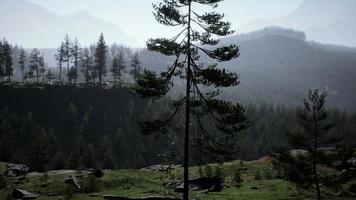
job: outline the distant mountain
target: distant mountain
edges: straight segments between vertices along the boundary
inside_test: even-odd
[[[53,48],[58,46],[62,40],[65,34],[69,34],[72,38],[77,37],[83,45],[87,45],[96,42],[101,32],[103,32],[108,43],[117,43],[136,46],[137,44],[136,40],[122,31],[113,24],[95,18],[87,12],[81,12],[73,15],[63,16],[51,12],[42,7],[24,0],[0,0],[0,25],[1,29],[0,33],[0,37],[6,37],[12,44],[18,44],[27,48]]]
[[[356,2],[355,0],[304,0],[304,2],[294,11],[289,15],[270,20],[266,19],[258,19],[251,23],[244,25],[238,30],[240,33],[254,31],[270,26],[278,26],[287,28],[291,28],[304,31],[308,35],[308,39],[324,43],[335,44],[347,46],[356,46]]]
[[[241,56],[237,59],[230,62],[222,63],[218,64],[224,66],[228,69],[240,74],[241,84],[237,87],[226,89],[222,97],[240,101],[245,104],[265,101],[276,104],[280,103],[285,105],[294,106],[301,105],[308,89],[317,88],[329,91],[328,104],[332,107],[346,108],[356,110],[356,48],[349,48],[340,46],[326,45],[305,40],[306,36],[303,32],[287,29],[275,28],[271,27],[266,29],[250,33],[228,37],[222,40],[222,44],[239,44],[241,51]],[[170,58],[160,56],[154,53],[148,52],[142,52],[144,65],[159,71],[165,69],[169,62]],[[200,60],[205,63],[212,62],[206,56],[202,55]],[[177,82],[178,87],[183,83]]]

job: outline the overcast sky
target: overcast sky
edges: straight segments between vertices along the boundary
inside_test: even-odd
[[[135,37],[142,44],[149,38],[162,36],[171,33],[167,28],[156,23],[152,15],[152,3],[160,2],[158,0],[28,0],[38,4],[55,13],[63,15],[73,14],[82,11],[86,11],[98,18],[114,23],[121,29],[128,34]],[[234,30],[238,30],[238,27],[259,18],[274,18],[288,14],[300,5],[303,0],[225,0],[220,5],[218,11],[224,12],[228,20],[232,22]]]

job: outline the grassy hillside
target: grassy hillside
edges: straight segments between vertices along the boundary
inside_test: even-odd
[[[240,161],[224,164],[220,167],[224,175],[224,189],[220,192],[212,192],[205,194],[199,194],[199,191],[193,191],[191,199],[197,199],[216,200],[220,199],[243,200],[270,199],[268,200],[297,199],[314,199],[312,195],[312,191],[303,191],[303,194],[292,184],[284,180],[278,179],[274,176],[275,172],[271,171],[272,167],[270,160],[257,160],[259,161],[244,162],[243,168],[248,169],[242,172],[243,183],[241,187],[237,187],[233,180],[233,173],[235,169],[242,165]],[[148,170],[132,170],[122,169],[124,170],[106,171],[103,178],[92,180],[88,179],[87,172],[75,172],[79,179],[82,189],[75,192],[73,199],[80,200],[84,199],[99,200],[103,199],[101,195],[118,195],[126,197],[161,196],[175,196],[180,197],[174,191],[162,188],[162,184],[170,181],[168,173]],[[28,174],[25,179],[19,183],[14,183],[14,181],[8,180],[8,186],[0,190],[0,199],[6,199],[6,196],[12,188],[20,188],[42,195],[37,199],[44,200],[55,200],[64,199],[67,185],[63,183],[64,178],[71,173],[64,175],[50,175],[48,179],[43,175],[34,176]],[[344,197],[337,197],[330,191],[323,191],[324,195],[324,199],[336,199],[334,200],[349,199]],[[182,168],[177,168],[172,173],[173,181],[181,180]],[[195,166],[190,169],[191,177],[198,177],[198,170]],[[260,172],[260,180],[256,180],[256,171]],[[218,165],[211,165],[213,169]]]

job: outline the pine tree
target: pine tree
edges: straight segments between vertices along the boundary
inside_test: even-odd
[[[98,71],[99,84],[102,84],[102,80],[105,75],[106,77],[106,61],[107,47],[105,42],[103,33],[101,33],[99,40],[96,47],[95,54],[95,66],[97,73]]]
[[[49,81],[47,82],[51,82],[55,79],[54,74],[53,74],[51,69],[49,69],[47,70],[46,79]]]
[[[115,55],[112,62],[111,71],[113,78],[114,88],[118,82],[118,78],[120,74],[119,63],[119,59],[117,55]]]
[[[44,57],[42,56],[44,55],[40,56],[39,63],[39,69],[40,75],[42,78],[42,84],[46,83],[45,82],[45,70],[46,72]]]
[[[189,199],[189,177],[188,173],[189,161],[190,127],[192,115],[201,130],[204,142],[201,147],[217,154],[230,154],[234,151],[225,145],[236,133],[248,127],[249,123],[246,118],[244,108],[239,104],[234,104],[230,102],[223,101],[216,98],[221,92],[218,88],[235,86],[239,84],[239,78],[237,74],[228,72],[224,69],[218,68],[217,64],[213,64],[206,67],[198,63],[199,56],[199,52],[205,53],[207,56],[220,62],[232,60],[239,56],[239,48],[234,45],[219,47],[212,50],[204,48],[204,45],[217,45],[219,41],[212,36],[225,36],[233,33],[230,29],[230,23],[222,21],[224,15],[213,12],[203,14],[199,14],[191,8],[197,4],[214,7],[215,9],[222,0],[163,0],[163,2],[153,6],[155,11],[154,16],[159,23],[169,26],[178,27],[182,27],[181,32],[171,39],[160,38],[158,39],[150,39],[147,43],[147,49],[159,52],[168,56],[176,56],[175,61],[169,69],[158,76],[153,72],[146,69],[137,77],[137,85],[135,89],[137,93],[144,97],[153,97],[158,98],[164,96],[173,87],[173,75],[186,79],[185,97],[175,103],[176,108],[172,115],[165,119],[151,119],[142,123],[142,130],[144,134],[152,134],[156,132],[165,133],[167,127],[185,103],[184,161],[184,200]],[[197,119],[208,115],[215,119],[215,126],[222,134],[216,134],[213,136],[205,127],[202,120]],[[200,88],[201,85],[208,86],[215,89],[211,92],[204,93]],[[201,45],[196,44],[199,41]]]
[[[31,142],[31,152],[30,157],[33,169],[36,170],[40,171],[44,171],[48,164],[49,164],[50,156],[49,158],[50,152],[50,141],[47,134],[45,129],[43,127],[40,132],[34,135],[33,136]]]
[[[2,43],[2,54],[3,70],[3,75],[7,77],[7,81],[11,81],[11,78],[13,74],[13,69],[12,52],[12,48],[11,46],[5,38]]]
[[[81,59],[81,70],[84,75],[86,85],[87,84],[91,81],[92,67],[93,69],[92,58],[92,57],[88,48],[84,48]]]
[[[79,43],[78,39],[75,39],[73,42],[71,51],[72,51],[71,53],[73,58],[74,64],[74,71],[73,76],[74,76],[73,78],[75,79],[75,83],[77,83],[78,79],[78,63],[81,57],[80,53],[81,51],[80,43]]]
[[[21,70],[22,82],[24,82],[25,78],[25,71],[26,57],[26,53],[24,49],[22,47],[20,52],[18,64],[19,64]]]
[[[309,90],[308,99],[304,100],[304,108],[297,110],[297,116],[301,129],[298,129],[289,133],[288,136],[289,143],[294,147],[306,151],[306,153],[300,153],[297,155],[293,155],[288,152],[278,152],[281,154],[277,157],[278,165],[276,166],[284,166],[288,179],[301,186],[315,185],[315,194],[317,199],[321,200],[321,192],[320,190],[321,180],[319,176],[318,166],[324,165],[325,166],[332,166],[328,161],[330,156],[322,149],[335,147],[342,140],[339,136],[330,134],[329,130],[333,128],[334,124],[330,122],[328,113],[325,108],[325,100],[327,95],[325,92],[320,94],[319,90]],[[335,158],[336,159],[330,159],[334,162],[339,159]]]
[[[60,46],[57,50],[57,54],[55,56],[59,66],[59,81],[62,82],[62,64],[64,63],[65,59],[65,54],[66,50],[65,48],[65,44],[63,41]]]
[[[121,88],[122,82],[122,75],[126,68],[123,51],[121,51],[123,50],[119,51],[118,55],[114,56],[114,57],[111,70],[113,78],[114,78],[114,86],[118,83]]]
[[[3,49],[3,45],[1,39],[0,41],[0,78],[3,82],[4,76],[4,70],[3,65],[4,63],[3,58],[4,60]]]
[[[134,81],[136,82],[138,76],[141,71],[142,65],[141,67],[141,62],[139,58],[139,53],[137,52],[135,52],[132,57],[131,64],[131,68],[132,68],[130,72],[130,73],[133,77]]]
[[[63,61],[67,63],[67,77],[69,83],[70,81],[70,64],[72,57],[72,44],[68,35],[66,35],[63,42],[64,54],[63,59],[64,59]]]
[[[30,70],[29,74],[31,78],[33,77],[33,73],[35,70],[36,76],[37,83],[39,83],[40,69],[39,71],[40,66],[41,58],[40,52],[35,48],[31,53],[30,58]]]

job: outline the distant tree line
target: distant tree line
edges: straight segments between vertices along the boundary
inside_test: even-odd
[[[55,57],[58,66],[48,66],[44,58],[44,53],[37,49],[33,49],[29,52],[21,47],[13,46],[4,38],[0,43],[0,80],[8,82],[15,81],[19,81],[25,83],[60,84],[64,83],[75,84],[79,83],[92,84],[103,84],[108,82],[114,86],[121,86],[124,81],[129,82],[128,78],[124,79],[124,74],[129,73],[134,81],[142,69],[142,65],[138,51],[132,53],[132,58],[128,61],[125,55],[126,49],[117,45],[107,46],[103,34],[101,34],[97,44],[82,48],[78,39],[71,40],[67,34],[57,50]],[[14,77],[15,73],[18,76]]]

